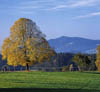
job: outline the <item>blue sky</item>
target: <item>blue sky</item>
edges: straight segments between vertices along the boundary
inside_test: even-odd
[[[40,28],[43,33],[46,34],[47,37],[45,38],[49,39],[58,37],[62,36],[81,37],[93,39],[100,39],[100,0],[0,0],[0,45],[1,45],[3,40],[7,37],[8,37],[10,32],[10,28],[16,20],[22,17],[29,18],[36,22],[37,24]]]

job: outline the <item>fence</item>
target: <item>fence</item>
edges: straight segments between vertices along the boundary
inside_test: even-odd
[[[52,71],[50,72],[57,71],[63,71],[61,70],[65,67],[37,67],[31,66],[29,67],[30,71],[45,71],[49,72]],[[0,66],[0,71],[25,71],[26,69],[26,67],[18,66],[17,67],[5,65],[1,67]],[[77,67],[74,67],[67,69],[67,71],[77,71],[79,69]]]
[[[61,67],[42,67],[44,66],[41,67],[31,66],[29,67],[30,71],[46,71],[48,72],[52,71],[50,72],[57,71],[64,71],[62,70],[67,71],[78,71],[83,70],[88,71],[89,70],[90,72],[89,67],[79,67],[81,68],[75,67],[67,67],[69,66]],[[25,71],[26,69],[26,67],[18,66],[17,67],[5,65],[1,67],[0,66],[0,71]]]

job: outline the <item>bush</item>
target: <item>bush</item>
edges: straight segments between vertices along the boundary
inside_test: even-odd
[[[69,67],[68,66],[64,66],[62,69],[62,73],[63,72],[69,71]]]

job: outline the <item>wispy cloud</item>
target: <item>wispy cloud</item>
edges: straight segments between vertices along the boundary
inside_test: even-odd
[[[91,6],[96,4],[98,0],[80,0],[78,1],[73,3],[68,6],[69,8],[80,7],[87,6]]]
[[[54,10],[68,8],[75,8],[80,7],[93,6],[97,4],[99,3],[97,2],[100,2],[99,0],[76,0],[78,1],[74,1],[69,4],[65,4],[61,5],[61,4],[47,10]]]
[[[93,12],[95,13],[90,13],[86,15],[81,15],[74,18],[75,19],[86,18],[96,16],[100,16],[100,12]]]
[[[69,7],[66,5],[59,5],[57,6],[56,6],[52,8],[46,9],[47,10],[55,10],[65,8]]]
[[[14,11],[24,12],[22,13],[25,14],[29,14],[30,11],[31,12],[35,11],[33,12],[47,11],[45,12],[52,11],[60,11],[61,9],[66,10],[66,8],[69,9],[77,8],[75,9],[80,8],[80,9],[86,7],[91,7],[89,6],[96,7],[94,6],[98,7],[95,5],[100,5],[100,0],[17,0],[18,2],[8,6],[5,5],[5,6],[1,4],[0,6],[1,10],[2,8],[6,10],[7,9]],[[31,14],[33,13],[30,13]]]

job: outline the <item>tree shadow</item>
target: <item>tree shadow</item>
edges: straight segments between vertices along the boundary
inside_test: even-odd
[[[52,88],[50,89],[46,88],[48,89],[40,88],[17,88],[19,89],[15,88],[9,88],[11,89],[6,88],[8,89],[0,89],[0,92],[100,92],[100,90],[95,90],[81,89],[60,89],[62,88],[58,89],[54,89]]]

